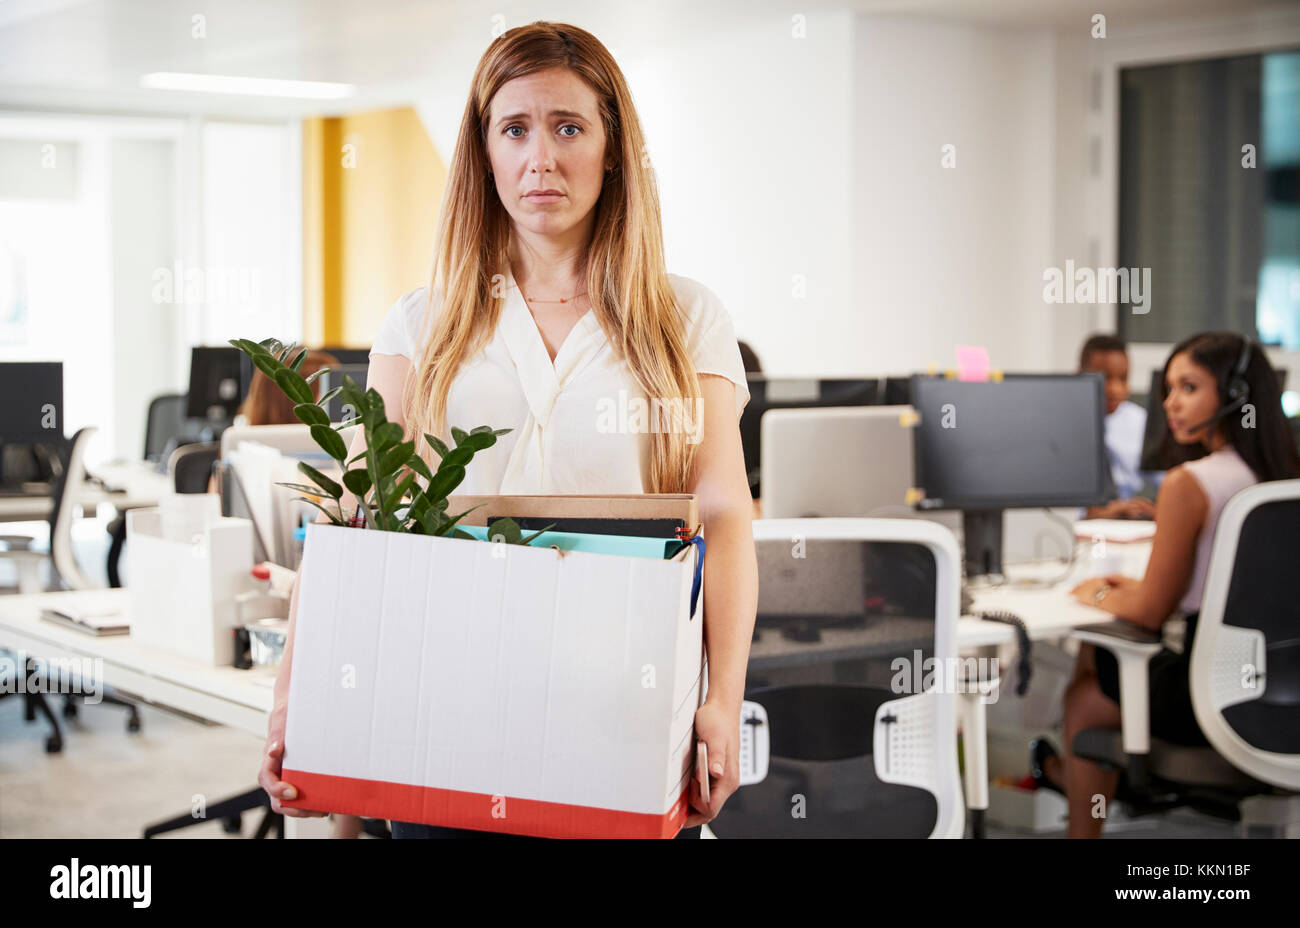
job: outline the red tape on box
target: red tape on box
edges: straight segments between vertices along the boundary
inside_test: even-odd
[[[687,794],[685,790],[668,812],[660,815],[629,812],[405,784],[305,772],[285,768],[280,779],[295,786],[299,799],[282,802],[282,806],[452,827],[544,837],[673,838],[682,827],[687,817]],[[504,806],[505,817],[492,816]]]

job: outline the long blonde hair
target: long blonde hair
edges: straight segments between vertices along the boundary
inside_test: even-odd
[[[408,432],[428,459],[423,433],[448,438],[447,394],[461,364],[484,346],[496,328],[505,296],[504,287],[492,285],[509,263],[511,220],[490,182],[486,138],[491,100],[509,80],[550,68],[568,67],[596,93],[612,167],[603,182],[585,268],[586,291],[596,320],[648,397],[676,403],[700,397],[699,379],[686,347],[686,322],[665,270],[659,200],[640,124],[627,84],[615,60],[599,40],[580,28],[559,23],[537,22],[506,31],[491,43],[476,68],[450,168],[439,221],[429,302],[442,293],[441,310],[432,325],[426,312],[421,352],[402,404]],[[651,492],[687,492],[695,447],[682,429],[651,430]],[[479,425],[502,427],[503,423],[450,423],[466,430]]]

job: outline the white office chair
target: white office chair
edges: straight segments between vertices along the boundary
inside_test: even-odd
[[[54,569],[56,587],[61,582],[66,588],[76,590],[94,589],[99,586],[82,572],[73,555],[72,526],[76,518],[75,505],[86,478],[84,458],[86,449],[97,430],[96,426],[79,429],[71,439],[66,462],[52,489],[53,504],[49,518],[49,550],[31,549],[34,539],[29,536],[11,535],[0,536],[0,543],[6,546],[0,553],[0,558],[14,563],[18,569],[20,593],[35,593],[45,591],[40,570],[45,563],[50,562]]]
[[[1224,506],[1217,525],[1201,609],[1192,641],[1189,678],[1193,711],[1210,747],[1186,747],[1150,737],[1147,665],[1161,645],[1120,621],[1088,627],[1075,636],[1114,652],[1120,667],[1122,732],[1091,730],[1078,733],[1073,747],[1078,755],[1127,771],[1126,786],[1137,794],[1137,802],[1158,810],[1185,804],[1241,823],[1243,837],[1258,834],[1300,836],[1300,599],[1294,592],[1296,565],[1300,563],[1300,480],[1264,482],[1239,492]]]
[[[759,546],[789,546],[794,557],[785,565],[760,549],[760,625],[788,623],[775,650],[761,642],[752,652],[742,719],[741,786],[708,828],[714,836],[784,837],[869,836],[961,837],[966,824],[956,754],[957,694],[945,686],[930,686],[914,693],[854,680],[817,679],[832,662],[860,659],[893,664],[901,656],[910,668],[920,651],[943,667],[955,666],[961,563],[955,538],[947,529],[924,520],[848,519],[765,519],[752,523]],[[832,622],[847,617],[848,629],[828,630],[824,641],[807,641],[820,618]],[[805,564],[793,550],[804,543]],[[891,615],[894,606],[912,619]],[[846,614],[857,609],[859,622]]]
[[[255,426],[233,426],[222,432],[220,446],[221,458],[225,459],[242,441],[250,441],[269,446],[290,454],[311,454],[320,452],[320,448],[311,436],[309,426],[302,424],[279,424]],[[338,431],[345,444],[349,445],[359,425]]]

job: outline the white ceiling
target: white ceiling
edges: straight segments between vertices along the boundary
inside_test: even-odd
[[[611,48],[669,42],[685,33],[726,35],[728,25],[744,19],[771,18],[785,20],[793,13],[848,8],[867,13],[916,15],[978,22],[1005,28],[1048,28],[1086,32],[1097,7],[1105,7],[1109,34],[1155,21],[1226,15],[1295,4],[1266,0],[1005,0],[719,0],[564,0],[548,3],[520,0],[208,0],[188,4],[169,0],[0,0],[0,107],[143,112],[191,112],[273,118],[407,103],[433,91],[453,92],[462,98],[475,62],[497,29],[544,18],[573,22],[598,34]],[[353,83],[359,95],[344,104],[187,94],[139,88],[140,76],[152,71],[176,71]],[[204,38],[191,37],[195,13],[204,15]]]

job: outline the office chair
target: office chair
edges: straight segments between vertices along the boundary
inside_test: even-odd
[[[830,642],[830,652],[818,656],[815,645],[790,645],[789,665],[780,671],[790,679],[779,682],[771,661],[757,668],[752,654],[742,718],[752,734],[742,734],[742,784],[708,828],[715,837],[961,837],[965,812],[957,762],[957,694],[937,685],[913,694],[869,682],[811,680],[813,665],[845,661],[845,645]],[[902,655],[910,663],[924,653],[945,667],[954,656],[962,561],[953,534],[940,525],[919,520],[837,519],[764,519],[753,523],[756,542],[778,544],[843,542],[865,548],[863,567],[868,581],[837,568],[831,578],[817,568],[797,565],[760,578],[760,600],[765,587],[791,583],[807,587],[841,583],[860,603],[880,598],[909,605],[901,611],[919,618],[898,618],[888,610],[868,616],[861,638],[873,661]],[[885,575],[897,558],[871,553],[879,542],[896,555],[903,549],[928,561],[925,590],[894,590]],[[928,603],[924,609],[915,608],[915,594]]]
[[[206,493],[214,465],[218,459],[220,451],[220,442],[206,442],[186,445],[176,449],[171,456],[167,467],[173,476],[176,493]]]
[[[71,533],[78,493],[85,481],[84,457],[86,448],[97,429],[88,426],[77,432],[60,455],[60,463],[53,490],[53,506],[49,518],[50,552],[30,550],[31,538],[26,536],[0,536],[0,541],[7,544],[8,550],[0,551],[0,558],[16,561],[20,568],[20,593],[44,592],[39,573],[41,564],[47,561],[52,565],[56,586],[76,590],[96,589],[96,585],[80,570],[73,555]],[[30,683],[24,688],[24,721],[34,721],[37,710],[49,721],[52,732],[46,741],[46,751],[53,754],[61,751],[63,740],[59,723],[43,697],[49,686],[37,686]],[[126,709],[128,713],[127,729],[134,732],[140,731],[139,709],[132,703],[104,691],[101,697],[103,702]],[[64,693],[63,716],[71,718],[77,715],[76,697],[71,693]],[[21,673],[32,676],[32,663],[25,660]],[[0,694],[0,699],[17,692],[12,689]]]
[[[53,566],[55,586],[71,589],[94,589],[97,585],[85,576],[75,561],[72,550],[71,529],[76,516],[75,509],[78,494],[85,481],[86,473],[84,462],[85,451],[97,428],[88,426],[78,431],[59,451],[55,479],[51,488],[53,505],[48,519],[49,531],[49,551],[37,551],[30,547],[34,539],[29,536],[4,535],[0,537],[7,550],[0,551],[0,559],[13,561],[19,569],[19,593],[43,592],[43,584],[40,578],[40,567],[47,562]]]
[[[1192,747],[1170,744],[1149,735],[1147,662],[1161,648],[1156,636],[1119,621],[1078,628],[1076,637],[1114,652],[1120,667],[1122,730],[1086,730],[1075,736],[1075,754],[1124,772],[1120,797],[1136,814],[1185,806],[1240,824],[1241,836],[1300,836],[1300,600],[1294,592],[1295,568],[1300,562],[1300,480],[1263,482],[1239,492],[1225,505],[1217,525],[1201,610],[1191,646],[1190,689],[1195,717],[1210,746]]]
[[[176,448],[202,440],[194,421],[186,417],[188,396],[184,393],[159,395],[150,401],[147,412],[145,436],[144,460],[164,463]]]

